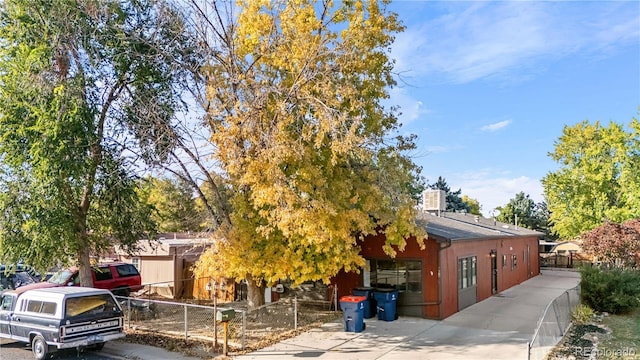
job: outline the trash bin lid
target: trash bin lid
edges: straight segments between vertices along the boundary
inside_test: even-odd
[[[357,287],[352,290],[357,291],[373,291],[376,289],[372,287]]]
[[[376,287],[375,292],[384,293],[396,292],[399,290],[387,288],[377,288]]]
[[[344,296],[340,298],[340,302],[353,302],[355,303],[365,301],[367,300],[367,298],[363,296]]]

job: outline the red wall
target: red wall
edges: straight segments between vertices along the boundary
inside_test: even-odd
[[[538,237],[530,237],[486,239],[472,241],[468,240],[453,241],[452,246],[441,251],[441,260],[443,265],[442,274],[442,283],[447,285],[443,286],[442,318],[446,318],[458,311],[457,262],[458,258],[473,256],[477,256],[477,302],[481,301],[491,296],[491,260],[490,253],[492,249],[497,251],[497,292],[501,292],[530,278],[539,274],[538,261]],[[517,255],[517,267],[512,269],[512,255]],[[507,255],[506,264],[502,266],[502,255]],[[525,257],[528,244],[529,246],[529,256]]]
[[[440,319],[448,317],[458,311],[457,259],[461,257],[477,256],[477,302],[491,296],[491,267],[490,250],[495,249],[497,253],[498,271],[498,293],[531,277],[539,274],[538,259],[538,237],[527,237],[453,241],[448,248],[446,243],[439,243],[433,238],[424,241],[425,249],[421,249],[414,238],[409,239],[404,250],[397,252],[396,259],[421,259],[423,266],[422,272],[423,288],[423,313],[426,318]],[[389,259],[382,249],[384,242],[384,235],[368,236],[361,244],[361,254],[368,259]],[[362,286],[362,273],[347,273],[341,272],[331,282],[338,287],[338,298],[351,294],[351,290],[355,287]],[[511,254],[517,254],[517,269],[511,269]],[[502,254],[507,254],[507,260],[506,267],[502,267]],[[525,259],[527,244],[530,248],[530,257]],[[531,273],[527,273],[529,262]]]
[[[414,237],[407,240],[407,245],[403,251],[397,251],[396,259],[419,260],[423,261],[422,277],[423,281],[422,294],[423,292],[423,312],[426,317],[435,318],[440,318],[439,297],[438,264],[438,252],[439,244],[432,240],[424,240],[425,249],[421,249]],[[383,246],[385,239],[384,235],[368,236],[360,245],[362,256],[368,259],[389,259],[390,257],[384,253]],[[331,282],[338,286],[338,297],[349,295],[354,287],[362,286],[362,274],[340,272]]]

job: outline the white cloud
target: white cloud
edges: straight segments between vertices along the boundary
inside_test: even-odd
[[[504,120],[506,121],[502,121],[495,123],[483,126],[481,128],[482,131],[487,131],[492,132],[497,131],[506,127],[512,123],[512,121],[510,120]]]
[[[637,43],[640,33],[634,2],[596,2],[592,3],[554,2],[527,2],[497,2],[445,3],[447,13],[434,19],[425,19],[423,23],[410,23],[405,32],[398,35],[391,56],[396,59],[396,70],[408,76],[438,75],[453,83],[465,83],[488,77],[521,78],[540,71],[541,64],[581,52],[595,53],[607,57],[617,46]]]
[[[538,179],[534,179],[524,176],[514,176],[507,172],[501,172],[494,169],[483,169],[476,171],[472,171],[454,175],[450,177],[445,177],[452,190],[462,189],[462,194],[478,200],[482,207],[481,210],[484,216],[490,217],[492,212],[496,207],[505,205],[520,192],[530,195],[531,199],[537,203],[544,200],[542,184]]]
[[[401,114],[399,117],[400,122],[404,125],[406,125],[422,118],[431,112],[430,110],[425,107],[422,101],[415,98],[411,95],[409,93],[405,87],[396,87],[391,89],[390,94],[390,99],[386,102],[395,106],[399,106]]]

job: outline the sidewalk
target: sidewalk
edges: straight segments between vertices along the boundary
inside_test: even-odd
[[[110,341],[112,342],[107,342],[101,352],[111,357],[123,359],[148,360],[202,360],[198,358],[182,355],[181,353],[169,351],[162,348],[152,346],[133,343],[122,341]]]
[[[568,289],[575,287],[579,282],[579,274],[574,272],[543,270],[542,274],[479,303],[475,304],[444,320],[439,321],[407,317],[400,317],[397,321],[389,322],[367,319],[365,332],[359,333],[345,333],[341,322],[330,323],[274,345],[234,359],[244,360],[255,359],[264,360],[279,359],[314,358],[325,360],[340,360],[344,359],[363,360],[374,359],[389,360],[420,359],[450,360],[483,359],[527,359],[528,349],[527,343],[531,340],[538,320],[548,303]]]

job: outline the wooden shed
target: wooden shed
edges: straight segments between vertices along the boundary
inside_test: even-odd
[[[230,279],[194,278],[193,267],[202,254],[211,243],[210,233],[165,233],[160,235],[154,240],[139,240],[138,249],[132,256],[117,247],[115,251],[118,260],[131,263],[139,270],[145,290],[151,293],[170,298],[211,300],[215,295],[220,302],[235,301],[236,283]]]

